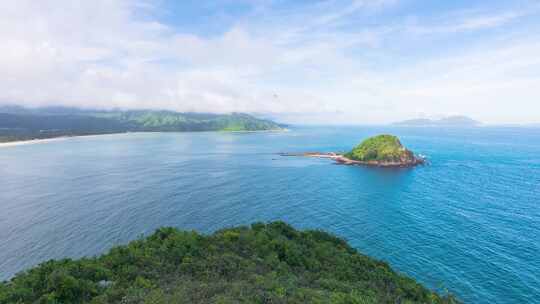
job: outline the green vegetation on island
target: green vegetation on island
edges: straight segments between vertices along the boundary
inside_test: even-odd
[[[396,136],[390,135],[377,135],[379,136],[372,137],[365,140],[349,152],[344,155],[348,160],[376,164],[378,165],[391,164],[415,165],[422,160],[415,157],[414,153],[404,147]]]
[[[171,132],[194,131],[247,131],[280,130],[284,127],[270,120],[259,119],[247,114],[238,113],[226,114],[184,113],[169,111],[136,110],[126,111],[115,110],[107,111],[88,110],[58,107],[31,109],[19,107],[0,107],[0,142],[83,135],[119,133],[128,132]]]
[[[324,232],[315,230],[299,231],[282,222],[274,222],[269,224],[257,223],[250,226],[226,229],[207,235],[170,228],[160,228],[152,235],[112,249],[102,256],[75,260],[67,259],[56,261],[52,260],[17,275],[11,280],[0,284],[0,303],[151,303],[155,304],[176,303],[458,303],[450,294],[442,296],[423,287],[412,279],[394,272],[386,263],[372,259],[361,254],[341,239]]]

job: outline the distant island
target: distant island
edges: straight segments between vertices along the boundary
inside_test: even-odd
[[[436,127],[472,127],[481,125],[480,122],[468,117],[464,116],[451,116],[444,118],[435,120],[431,119],[414,119],[393,123],[393,125],[400,126],[409,126],[414,127],[418,126],[427,127],[431,126]]]
[[[347,153],[324,152],[289,153],[282,153],[281,156],[300,156],[324,158],[329,158],[334,160],[338,163],[348,165],[361,165],[379,167],[411,167],[425,163],[424,158],[417,156],[411,151],[405,148],[397,137],[392,135],[379,135],[367,139]]]
[[[131,132],[172,132],[195,131],[248,131],[283,130],[284,126],[269,120],[259,119],[251,115],[239,113],[226,114],[184,113],[169,111],[141,110],[124,111],[120,110],[90,110],[64,107],[26,108],[15,106],[2,106],[0,110],[0,142],[4,142],[72,136],[104,134]]]
[[[112,249],[106,254],[92,258],[52,260],[17,275],[9,281],[0,283],[0,303],[204,303],[459,303],[452,295],[440,295],[424,287],[412,279],[395,272],[385,263],[363,255],[340,238],[318,230],[299,231],[283,222],[273,222],[220,230],[211,235],[203,235],[193,231],[183,231],[173,228],[160,228],[152,235]]]

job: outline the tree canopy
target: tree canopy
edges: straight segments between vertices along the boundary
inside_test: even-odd
[[[203,235],[193,231],[183,231],[173,228],[160,228],[152,235],[112,249],[102,256],[75,260],[51,260],[18,275],[8,282],[0,283],[0,303],[238,303],[457,303],[453,296],[442,296],[423,287],[412,279],[396,273],[385,263],[362,255],[340,238],[318,230],[299,231],[283,222],[255,223],[248,227],[240,227],[221,230],[209,235]]]
[[[390,135],[377,135],[379,136],[372,137],[365,140],[344,156],[350,159],[360,161],[401,161],[405,159],[409,159],[414,156],[411,151],[407,150],[396,136]]]

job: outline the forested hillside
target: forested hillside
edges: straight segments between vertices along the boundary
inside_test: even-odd
[[[161,228],[148,237],[114,248],[100,257],[71,260],[50,261],[17,276],[10,281],[0,284],[0,303],[228,303],[457,303],[451,296],[441,296],[425,288],[411,279],[394,272],[386,263],[374,260],[357,252],[344,241],[327,233],[319,231],[299,231],[282,222],[274,222],[269,224],[257,223],[250,226],[220,230],[211,235],[204,235],[191,231],[181,231],[174,228]]]
[[[56,107],[50,108],[29,109],[18,107],[0,107],[0,142],[68,136],[130,132],[171,132],[194,131],[242,131],[281,130],[282,126],[269,120],[259,119],[247,114],[237,113],[225,114],[183,113],[168,111],[158,111],[144,110],[122,111],[117,110],[107,111],[84,110],[80,109]]]

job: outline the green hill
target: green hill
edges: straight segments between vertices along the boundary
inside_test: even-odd
[[[344,156],[350,159],[356,161],[369,162],[373,161],[380,162],[404,162],[413,161],[415,158],[413,153],[404,147],[396,136],[388,135],[381,135],[373,137],[367,139],[357,146],[351,151]]]
[[[126,245],[113,248],[108,253],[98,257],[72,260],[49,261],[18,275],[8,282],[0,283],[0,303],[151,303],[155,304],[176,303],[457,303],[451,296],[441,296],[423,287],[413,280],[395,272],[385,263],[370,258],[359,253],[348,245],[345,241],[321,231],[297,231],[282,221],[268,224],[257,223],[247,227],[239,227],[218,231],[211,235],[202,235],[192,231],[181,231],[174,228],[162,228],[146,238],[134,241]]]
[[[247,114],[238,113],[226,114],[184,113],[169,111],[135,110],[127,111],[114,110],[108,111],[87,110],[72,108],[55,107],[32,109],[13,107],[0,107],[0,142],[20,140],[34,139],[81,135],[129,132],[171,132],[194,131],[245,131],[282,130],[282,126],[272,121],[257,118]]]

